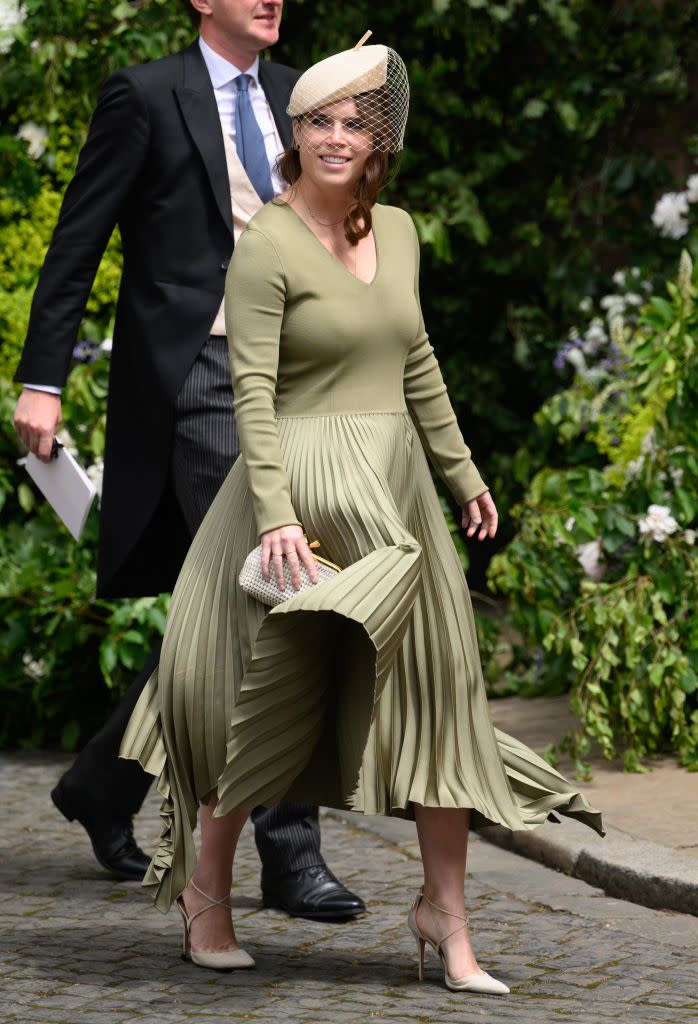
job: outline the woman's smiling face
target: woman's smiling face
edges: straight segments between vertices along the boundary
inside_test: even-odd
[[[298,118],[294,125],[294,133],[300,156],[302,171],[318,186],[340,187],[345,190],[352,188],[362,175],[367,160],[373,148],[372,134],[368,129],[353,98],[347,98],[327,105]]]

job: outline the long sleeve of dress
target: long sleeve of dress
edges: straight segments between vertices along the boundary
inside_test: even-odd
[[[425,329],[419,294],[419,244],[415,233],[416,264],[414,288],[419,312],[419,329],[406,358],[404,374],[404,393],[408,408],[429,458],[455,498],[461,506],[488,490],[471,458],[471,453],[464,441],[436,358]]]
[[[300,525],[292,504],[288,477],[284,466],[276,425],[275,406],[280,337],[286,290],[282,264],[272,243],[259,231],[248,227],[236,245],[226,279],[225,314],[233,383],[234,409],[259,535],[282,526],[294,524]]]

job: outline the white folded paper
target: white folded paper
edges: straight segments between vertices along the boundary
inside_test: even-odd
[[[83,469],[71,454],[62,447],[58,449],[57,457],[46,463],[31,453],[23,460],[28,473],[75,539],[79,540],[96,493],[96,488]]]

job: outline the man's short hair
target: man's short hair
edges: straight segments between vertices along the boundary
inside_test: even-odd
[[[180,1],[193,25],[197,28],[200,26],[201,16],[199,11],[194,8],[189,0],[180,0]]]

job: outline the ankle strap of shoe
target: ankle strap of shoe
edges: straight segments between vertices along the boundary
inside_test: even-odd
[[[204,907],[191,916],[187,916],[189,925],[199,916],[215,906],[225,906],[230,908],[231,902],[230,894],[222,898],[218,899],[212,897],[199,888],[191,879],[189,884],[201,895],[209,901],[209,905]]]
[[[444,942],[468,925],[468,917],[456,914],[436,905],[424,892],[422,888],[420,892],[421,897],[433,908],[439,912],[455,918],[461,922],[458,926],[439,940],[436,947],[439,952]]]

